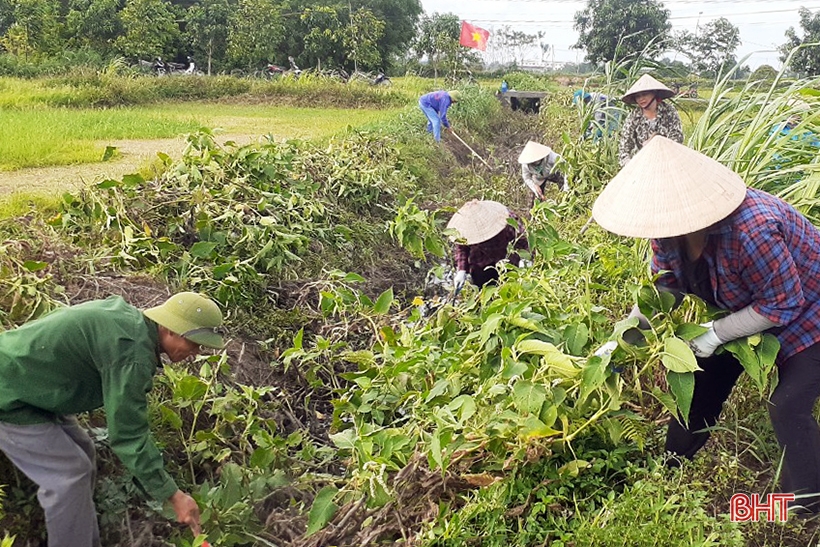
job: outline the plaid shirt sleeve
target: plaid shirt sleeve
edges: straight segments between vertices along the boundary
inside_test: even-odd
[[[467,271],[469,264],[469,256],[470,250],[468,245],[456,244],[454,248],[454,256],[457,270],[462,270]]]
[[[515,219],[518,228],[508,223],[497,235],[486,241],[472,245],[455,245],[454,252],[457,269],[471,272],[475,270],[482,270],[506,258],[517,265],[519,257],[514,251],[508,253],[509,244],[513,243],[513,249],[528,250],[528,242],[521,221],[514,213],[510,213],[511,218]]]
[[[820,231],[801,214],[786,202],[759,190],[748,189],[745,200],[734,213],[710,229],[704,256],[708,263],[715,300],[720,308],[734,313],[750,305],[756,312],[780,326],[772,331],[781,343],[778,364],[820,341],[820,259]],[[652,273],[664,272],[657,283],[684,290],[683,263],[679,248],[670,240],[653,240]]]
[[[683,289],[675,272],[680,272],[682,267],[681,261],[673,242],[670,240],[659,240],[655,239],[650,241],[653,253],[651,260],[651,273],[654,275],[661,273],[660,277],[656,280],[655,284],[666,287],[670,289]]]
[[[762,316],[781,326],[773,331],[782,345],[777,359],[779,363],[805,349],[820,342],[820,329],[816,328],[820,320],[820,231],[801,214],[784,201],[759,190],[749,189],[743,203],[727,220],[726,226],[717,229],[714,235],[715,245],[709,251],[713,259],[713,281],[717,301],[721,307],[730,311],[737,311],[749,305]]]
[[[757,229],[739,232],[738,243],[740,249],[737,260],[742,284],[737,284],[747,288],[753,307],[759,314],[780,325],[786,325],[795,320],[802,312],[805,300],[799,273],[778,222],[770,219],[755,217],[751,219]],[[726,300],[733,300],[739,297],[729,290],[725,296]]]

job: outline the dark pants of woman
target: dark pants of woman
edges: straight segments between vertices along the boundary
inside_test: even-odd
[[[499,273],[495,267],[486,267],[488,268],[471,270],[470,274],[473,284],[480,288],[489,283],[496,283],[499,278]]]
[[[820,494],[820,428],[812,413],[814,405],[820,394],[820,342],[787,359],[778,369],[779,382],[768,405],[769,414],[778,442],[784,451],[781,487],[783,492],[792,492],[799,496],[795,503],[820,513],[820,496],[812,494]],[[688,429],[675,420],[671,421],[667,432],[666,449],[676,455],[691,458],[708,440],[710,432],[701,430],[712,426],[716,423],[722,406],[743,369],[739,362],[729,352],[704,359],[697,359],[702,371],[695,372],[695,386]]]

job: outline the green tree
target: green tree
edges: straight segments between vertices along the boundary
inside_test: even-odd
[[[644,53],[659,55],[668,43],[671,27],[669,20],[670,13],[659,0],[588,0],[587,7],[583,10],[576,13],[574,27],[579,33],[578,42],[572,47],[586,50],[586,58],[589,62],[598,63],[631,57]]]
[[[375,14],[367,8],[359,8],[352,15],[350,22],[343,34],[343,42],[348,58],[353,61],[355,71],[361,66],[368,70],[382,65],[382,56],[377,44],[384,34],[385,28],[385,22],[376,18]]]
[[[4,36],[6,32],[11,25],[14,21],[12,13],[12,5],[11,0],[0,0],[0,37]]]
[[[791,51],[795,48],[807,44],[820,42],[820,11],[813,14],[809,9],[802,7],[799,10],[800,23],[803,33],[803,38],[799,37],[793,27],[789,27],[785,33],[788,41],[780,47],[781,56],[780,61],[786,62]],[[789,63],[789,68],[798,74],[812,76],[820,75],[820,46],[807,46],[797,51]]]
[[[10,0],[9,4],[10,10],[9,24],[0,41],[0,45],[11,53],[27,57],[31,55],[48,55],[58,52],[61,46],[60,37],[61,26],[58,22],[59,6],[57,0]]]
[[[272,0],[241,0],[230,18],[228,36],[228,57],[233,63],[251,70],[274,60],[284,32],[279,6]]]
[[[749,80],[754,81],[760,81],[771,82],[778,76],[778,71],[770,65],[764,64],[755,69],[753,73],[749,76]]]
[[[421,20],[417,37],[413,48],[419,60],[426,58],[429,65],[433,68],[434,77],[438,77],[439,70],[455,75],[469,66],[480,62],[478,56],[474,50],[465,48],[459,44],[460,28],[461,19],[455,14],[440,14],[436,13],[431,16],[424,15]]]
[[[70,0],[65,22],[65,36],[70,47],[88,47],[105,55],[113,49],[116,38],[123,33],[123,28],[119,13],[120,9],[120,0]]]
[[[698,32],[683,31],[677,34],[675,41],[676,46],[692,60],[692,68],[699,73],[708,73],[707,75],[714,77],[727,68],[733,67],[736,63],[735,53],[740,44],[740,31],[727,18],[718,18],[699,27]]]
[[[337,11],[334,7],[322,6],[324,7],[309,8],[305,9],[301,16],[302,21],[308,30],[303,39],[304,45],[304,52],[308,57],[311,64],[315,63],[320,70],[324,61],[326,67],[340,64],[345,32]]]
[[[121,14],[124,33],[117,38],[116,43],[117,48],[127,57],[152,59],[158,56],[166,56],[172,53],[174,44],[181,34],[177,25],[173,6],[165,0],[127,0]]]
[[[515,65],[519,65],[523,64],[525,55],[527,50],[540,45],[540,41],[544,36],[544,32],[540,31],[534,34],[529,34],[522,31],[516,30],[512,27],[507,25],[502,27],[492,35],[493,44],[494,48],[509,54],[512,56],[512,61]],[[542,52],[544,50],[539,47]]]
[[[194,57],[200,59],[205,57],[207,74],[211,75],[214,61],[223,62],[227,54],[228,42],[228,32],[230,16],[234,8],[229,0],[202,0],[197,4],[193,5],[186,11],[186,33],[194,50]]]
[[[403,58],[416,37],[418,24],[423,10],[420,0],[352,0],[348,7],[354,13],[361,9],[367,9],[371,11],[376,19],[384,23],[386,31],[377,39],[376,46],[380,54],[381,58],[378,64],[386,68],[397,58]]]

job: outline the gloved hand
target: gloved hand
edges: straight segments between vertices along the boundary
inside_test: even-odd
[[[456,290],[460,290],[463,286],[466,280],[467,272],[463,270],[458,270],[454,278],[454,286]]]
[[[524,268],[531,267],[532,265],[532,261],[525,259],[520,259],[518,266],[520,268]]]
[[[610,340],[601,346],[599,349],[594,352],[594,356],[602,357],[610,354],[618,347],[618,343],[614,340]]]
[[[711,322],[700,325],[709,329],[709,330],[703,334],[693,339],[688,342],[689,346],[697,357],[705,358],[712,356],[715,351],[723,342],[717,335]]]
[[[561,189],[562,192],[566,193],[570,191],[569,185],[565,182],[564,182]]]

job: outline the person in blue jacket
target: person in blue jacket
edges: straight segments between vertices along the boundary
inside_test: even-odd
[[[436,141],[440,143],[441,137],[441,127],[450,128],[450,124],[447,118],[447,111],[452,104],[460,99],[460,92],[440,90],[428,93],[420,97],[419,102],[420,108],[428,119],[427,128],[427,132],[432,132]]]
[[[615,104],[613,99],[602,93],[596,92],[587,92],[581,89],[574,92],[573,97],[573,104],[580,108],[582,103],[592,110],[592,115],[584,131],[583,138],[588,139],[592,138],[595,142],[599,140],[605,135],[611,135],[616,132],[620,123],[620,116],[621,112]]]

